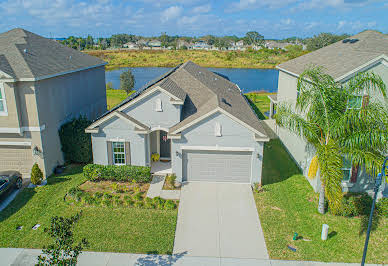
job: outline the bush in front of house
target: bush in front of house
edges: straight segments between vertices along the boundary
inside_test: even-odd
[[[40,185],[43,179],[43,174],[37,163],[35,163],[32,168],[31,173],[31,183],[35,185]]]
[[[388,218],[388,198],[382,198],[377,202],[376,206],[377,212],[380,216],[384,216],[384,217]]]
[[[358,216],[369,215],[371,208],[373,199],[366,193],[348,193],[346,194],[345,194],[342,200],[341,207],[338,212],[339,213],[333,213],[333,214],[346,217],[353,217]]]
[[[85,134],[85,130],[92,122],[85,117],[81,116],[76,119],[76,118],[62,125],[59,130],[59,134],[62,150],[63,154],[64,152],[65,161],[69,163],[88,163],[92,161],[92,151],[91,138],[90,134],[86,133]]]
[[[140,166],[125,165],[119,166],[113,165],[109,165],[87,164],[83,169],[83,174],[88,180],[95,181],[109,180],[114,181],[132,181],[134,180],[139,183],[146,183],[151,181],[150,167]]]

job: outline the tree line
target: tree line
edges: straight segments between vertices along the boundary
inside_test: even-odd
[[[78,50],[91,49],[98,49],[119,48],[129,42],[135,43],[141,40],[147,41],[152,40],[159,40],[161,43],[161,47],[176,49],[178,48],[178,39],[190,43],[194,43],[198,41],[204,41],[206,44],[214,46],[221,49],[229,47],[231,43],[234,43],[242,40],[245,45],[250,45],[263,46],[265,42],[264,36],[256,31],[251,31],[246,33],[242,38],[235,35],[227,36],[223,36],[207,35],[199,37],[181,36],[177,35],[171,36],[164,32],[160,36],[152,37],[146,37],[138,35],[128,34],[115,34],[110,37],[93,38],[90,34],[86,38],[82,37],[71,36],[59,42],[65,45]],[[278,42],[284,42],[303,45],[306,45],[307,50],[312,51],[316,50],[351,36],[347,34],[338,35],[330,33],[321,33],[312,37],[306,38],[291,37],[280,40],[275,40]]]

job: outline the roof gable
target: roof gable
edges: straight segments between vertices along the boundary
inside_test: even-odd
[[[14,79],[21,80],[25,79],[32,80],[40,79],[62,74],[73,72],[93,67],[102,66],[107,63],[97,58],[80,52],[71,48],[64,46],[53,40],[48,39],[22,29],[17,28],[7,32],[0,34],[0,70],[6,73]]]
[[[374,31],[365,31],[348,38],[348,39],[356,41],[340,41],[307,54],[286,62],[277,66],[277,68],[296,76],[300,75],[305,69],[311,66],[318,66],[322,67],[324,71],[335,79],[340,79],[364,65],[379,59],[382,56],[388,56],[388,36]]]

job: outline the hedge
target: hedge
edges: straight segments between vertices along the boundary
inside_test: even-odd
[[[58,132],[59,134],[62,149],[66,162],[71,163],[88,163],[92,161],[92,154],[91,135],[86,133],[85,134],[85,130],[92,122],[85,117],[81,116],[75,120],[75,118],[68,122],[62,125]]]
[[[150,167],[140,166],[124,165],[120,166],[112,165],[107,165],[89,164],[83,167],[83,172],[84,176],[89,180],[94,181],[108,180],[117,181],[130,181],[135,180],[136,182],[143,183],[150,182],[151,178]]]

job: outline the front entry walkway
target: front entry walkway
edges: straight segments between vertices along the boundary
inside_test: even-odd
[[[151,173],[157,175],[161,175],[172,174],[172,170],[171,161],[167,162],[164,162],[158,161],[156,162],[152,162],[151,165]]]
[[[245,184],[212,183],[200,182],[187,183],[182,187],[175,238],[174,249],[174,254],[184,253],[188,256],[197,256],[229,258],[269,259],[269,258],[257,211],[250,185]]]

